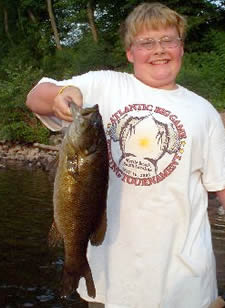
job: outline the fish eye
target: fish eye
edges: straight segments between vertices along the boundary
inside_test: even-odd
[[[98,120],[94,120],[92,124],[94,127],[98,127],[99,125],[99,121]]]

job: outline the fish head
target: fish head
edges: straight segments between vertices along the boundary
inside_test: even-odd
[[[101,139],[103,125],[102,122],[102,118],[99,112],[98,105],[88,108],[82,108],[72,103],[70,107],[72,111],[73,122],[69,131],[70,139],[74,145],[75,143],[82,152],[87,152],[87,154],[94,151],[98,144]]]

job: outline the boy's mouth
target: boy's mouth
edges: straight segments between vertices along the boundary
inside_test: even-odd
[[[150,64],[154,65],[158,65],[167,64],[169,63],[169,60],[167,59],[158,59],[160,60],[155,60],[150,62]]]

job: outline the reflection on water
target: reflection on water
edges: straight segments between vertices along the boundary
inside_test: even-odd
[[[0,169],[0,250],[1,254],[0,271],[0,308],[34,307],[36,308],[49,307],[56,308],[67,307],[86,308],[87,304],[83,302],[76,296],[69,301],[64,302],[58,298],[59,281],[61,277],[62,261],[62,253],[58,251],[53,251],[48,247],[47,242],[48,231],[52,221],[52,186],[48,179],[47,174],[40,170],[33,171],[28,169],[12,167],[5,169]]]
[[[38,308],[46,307],[59,308],[66,307],[73,308],[86,308],[87,304],[80,299],[77,295],[69,301],[65,302],[59,299],[58,295],[59,283],[61,277],[62,263],[62,251],[54,251],[50,250],[47,244],[48,231],[52,221],[52,185],[46,173],[40,170],[31,171],[33,170],[10,166],[6,169],[0,169],[0,250],[1,254],[0,271],[0,308],[7,308],[33,307]],[[217,262],[217,272],[219,288],[224,291],[225,289],[225,217],[218,216],[216,212],[216,207],[212,199],[209,212],[212,228],[213,239]]]
[[[225,215],[221,216],[222,215],[218,215],[218,205],[216,201],[217,200],[210,200],[209,203],[209,215],[212,228],[213,243],[214,249],[216,255],[217,269],[217,275],[219,291],[222,294],[224,294],[225,288]]]

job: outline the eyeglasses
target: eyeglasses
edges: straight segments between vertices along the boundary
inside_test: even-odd
[[[159,43],[161,47],[166,49],[169,48],[175,48],[181,45],[182,40],[183,42],[182,38],[176,37],[178,38],[165,37],[160,38],[162,39],[157,40],[149,38],[146,38],[140,39],[134,42],[133,45],[139,49],[146,50],[151,50],[156,46],[157,42]]]

